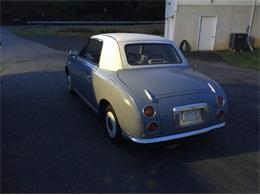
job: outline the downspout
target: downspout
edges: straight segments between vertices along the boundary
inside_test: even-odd
[[[250,38],[252,29],[252,25],[254,16],[255,8],[256,0],[253,0],[253,4],[252,8],[250,21],[248,33],[247,40],[247,42],[251,51],[254,51],[252,46],[250,42]]]
[[[165,14],[165,21],[164,36],[169,39],[173,41],[174,40],[175,28],[175,21],[177,6],[177,0],[166,0],[165,2],[166,7]]]

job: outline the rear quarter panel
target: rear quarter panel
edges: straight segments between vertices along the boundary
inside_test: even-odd
[[[115,112],[120,126],[123,132],[129,135],[136,137],[141,137],[143,134],[143,130],[144,128],[141,117],[140,112],[133,99],[130,92],[121,82],[116,75],[118,73],[99,69],[98,69],[93,77],[93,82],[94,90],[96,98],[98,104],[103,100],[108,101],[112,106]]]

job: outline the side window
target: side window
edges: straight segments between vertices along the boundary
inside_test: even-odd
[[[95,39],[89,39],[89,41],[86,47],[81,51],[80,56],[81,56],[87,59],[97,65],[99,64],[100,57],[102,48],[102,42]]]

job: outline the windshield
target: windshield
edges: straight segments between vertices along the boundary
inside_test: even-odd
[[[134,66],[141,65],[152,65],[157,64],[155,65],[162,64],[178,64],[182,63],[181,59],[175,48],[172,45],[168,44],[147,43],[146,43],[144,44],[129,44],[125,46],[125,51],[128,63],[129,64]]]

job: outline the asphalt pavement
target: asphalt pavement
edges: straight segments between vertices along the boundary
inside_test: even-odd
[[[8,193],[260,193],[259,180],[259,72],[252,70],[246,70],[228,66],[225,62],[195,59],[189,59],[192,66],[219,82],[226,92],[228,98],[229,110],[226,127],[207,134],[162,144],[157,144],[145,146],[131,143],[126,141],[118,145],[111,143],[105,133],[103,122],[93,114],[78,97],[67,94],[66,79],[64,72],[64,63],[67,53],[63,51],[48,47],[50,43],[45,45],[12,35],[6,28],[2,28],[1,85],[1,193]],[[62,44],[62,41],[52,41],[56,44]]]

